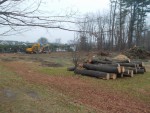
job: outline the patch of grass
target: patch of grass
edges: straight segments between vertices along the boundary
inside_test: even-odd
[[[67,71],[67,67],[61,67],[57,68],[47,67],[44,68],[43,66],[42,69],[41,67],[39,71],[46,74],[53,76],[70,76],[75,74],[73,72]]]
[[[38,84],[30,84],[23,80],[22,78],[2,67],[0,67],[0,97],[4,97],[3,92],[4,88],[6,90],[6,94],[11,89],[16,95],[17,93],[17,97],[15,101],[11,100],[11,101],[6,99],[9,99],[5,97],[4,100],[0,98],[1,101],[7,104],[0,105],[0,111],[4,111],[1,113],[9,112],[9,110],[11,110],[16,113],[24,112],[28,113],[29,112],[41,112],[45,113],[54,112],[59,113],[59,112],[63,113],[72,112],[70,113],[76,112],[80,112],[82,113],[90,111],[86,107],[72,103],[69,98],[57,91],[53,89],[50,90],[46,87],[42,86]],[[94,87],[98,89],[99,88],[104,88],[104,90],[108,90],[108,92],[113,92],[127,95],[131,98],[132,98],[143,101],[143,102],[150,103],[150,62],[146,62],[145,64],[148,72],[143,75],[136,75],[132,78],[119,78],[116,80],[103,80],[90,77],[81,76],[77,76],[79,77],[79,79],[87,81]],[[63,65],[64,67],[53,68],[51,67],[43,67],[39,66],[39,62],[34,62],[30,64],[33,70],[50,75],[51,76],[73,76],[74,74],[75,73],[66,71],[68,66],[72,66],[71,57],[66,55],[68,54],[63,55],[54,53],[54,54],[29,55],[25,55],[26,61],[30,61],[35,60],[30,58],[34,57],[32,58],[42,59],[45,61],[49,61],[58,63]],[[33,96],[37,97],[35,98],[31,97]],[[24,58],[24,55],[21,56]]]
[[[146,64],[148,73],[147,71],[145,74],[141,75],[140,74],[136,75],[132,78],[128,77],[123,78],[119,78],[116,80],[107,80],[109,81],[94,78],[90,77],[80,76],[79,75],[80,79],[86,80],[90,82],[94,85],[95,83],[95,87],[103,86],[106,90],[117,92],[123,93],[127,95],[136,99],[141,100],[145,102],[150,103],[150,75],[149,68],[148,66],[150,65],[148,61]],[[40,71],[41,72],[51,75],[64,76],[71,76],[75,73],[66,71],[67,69],[67,67],[62,67],[60,68],[41,68]]]
[[[13,72],[9,71],[6,67],[0,66],[0,102],[1,100],[0,109],[0,113],[81,113],[94,112],[94,111],[84,106],[73,103],[72,100],[61,93],[53,89],[51,89],[47,87],[45,87],[39,84],[33,84],[29,83],[20,77],[20,76]]]
[[[53,53],[51,54],[34,54],[27,56],[29,57],[28,60],[32,60],[32,62],[35,58],[38,62],[42,62],[41,59],[44,61],[51,62],[53,62],[57,64],[61,64],[63,66],[69,66],[73,65],[71,61],[71,57],[66,56],[68,55],[65,56],[59,53],[55,54],[57,53]]]

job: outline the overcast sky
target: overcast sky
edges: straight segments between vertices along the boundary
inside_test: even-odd
[[[68,12],[71,10],[77,12],[77,14],[83,15],[90,12],[94,12],[95,13],[101,11],[99,12],[103,12],[108,9],[109,5],[109,0],[43,0],[42,6],[39,8],[44,11],[48,11],[50,13],[54,15],[61,14]],[[37,28],[31,28],[28,32],[22,33],[18,35],[0,38],[1,41],[1,39],[5,40],[9,40],[24,41],[35,42],[41,37],[46,37],[49,41],[50,42],[55,42],[56,39],[61,38],[61,42],[66,43],[68,42],[66,41],[73,39],[74,35],[74,32],[64,31],[55,29],[51,29]]]

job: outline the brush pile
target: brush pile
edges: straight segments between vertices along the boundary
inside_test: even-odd
[[[124,52],[124,54],[130,58],[133,58],[138,59],[136,58],[141,59],[145,59],[150,57],[150,52],[142,48],[138,47],[135,46],[135,47],[129,49]]]
[[[139,74],[145,74],[143,73],[147,71],[146,70],[143,62],[137,61],[130,61],[130,59],[125,60],[121,61],[104,59],[105,60],[99,60],[91,59],[93,60],[89,60],[85,63],[81,63],[77,68],[73,67],[68,68],[68,71],[74,71],[75,74],[80,74],[84,76],[88,76],[93,77],[104,79],[115,79],[119,77],[134,77],[134,75]]]

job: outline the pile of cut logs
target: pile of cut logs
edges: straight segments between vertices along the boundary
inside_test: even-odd
[[[144,74],[145,71],[146,73],[146,69],[143,62],[137,61],[133,61],[131,62],[130,60],[120,61],[101,60],[89,60],[88,62],[81,64],[78,65],[80,66],[76,68],[74,67],[70,67],[66,70],[70,71],[74,71],[74,73],[84,75],[82,76],[87,76],[99,78],[108,80],[109,79],[115,79],[119,77],[132,77],[136,74]]]

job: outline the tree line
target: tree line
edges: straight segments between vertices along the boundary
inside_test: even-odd
[[[17,52],[21,53],[25,53],[26,52],[26,48],[32,47],[33,44],[24,44],[26,45],[22,44],[16,45],[12,44],[14,45],[8,44],[0,44],[0,53],[19,53]],[[72,45],[66,44],[61,44],[51,43],[47,43],[49,44],[49,48],[51,52],[64,51],[68,51],[69,52],[73,51]]]
[[[76,38],[78,42],[78,47],[82,50],[108,50],[112,50],[119,51],[131,48],[134,46],[137,46],[142,47],[148,50],[150,50],[150,44],[149,46],[150,38],[150,26],[148,26],[147,17],[150,11],[150,1],[148,0],[110,0],[110,10],[103,13],[104,14],[98,13],[90,13],[86,14],[82,20],[83,22],[78,25],[78,29],[81,31],[85,31],[77,33]]]
[[[2,30],[0,32],[0,36],[9,36],[24,32],[30,28],[28,27],[40,27],[52,29],[59,29],[64,30],[73,31],[77,32],[76,38],[76,42],[82,50],[115,50],[119,51],[130,48],[134,46],[138,46],[143,47],[150,50],[150,46],[149,44],[150,40],[149,36],[150,32],[149,31],[150,27],[146,21],[148,15],[150,11],[150,0],[110,0],[110,10],[103,13],[89,13],[84,16],[84,18],[77,19],[75,22],[76,16],[74,19],[74,12],[70,12],[66,14],[62,15],[55,15],[51,14],[51,13],[47,16],[39,10],[40,5],[42,4],[42,0],[26,1],[28,0],[0,0],[0,26]],[[79,29],[71,29],[70,26],[76,24]]]

